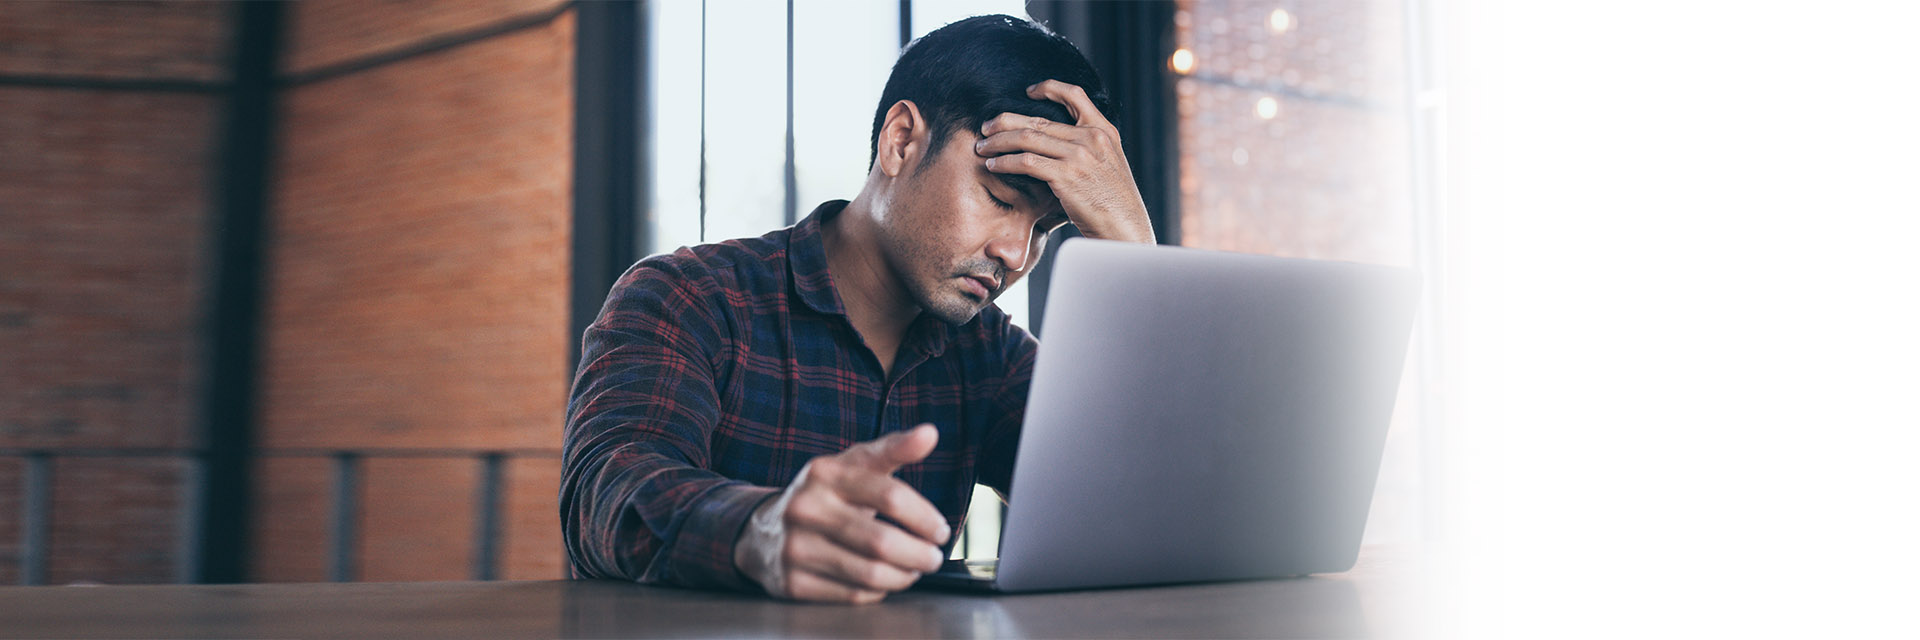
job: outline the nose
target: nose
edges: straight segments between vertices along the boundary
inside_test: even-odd
[[[1008,216],[1001,229],[997,231],[986,247],[989,258],[999,261],[1012,273],[1023,273],[1028,266],[1028,261],[1032,254],[1031,245],[1035,225],[1026,220],[1024,216]]]

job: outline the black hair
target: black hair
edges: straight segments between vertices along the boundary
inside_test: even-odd
[[[1021,18],[997,14],[969,18],[948,24],[909,43],[895,63],[876,110],[871,134],[869,171],[877,155],[878,137],[889,108],[901,100],[912,101],[931,127],[932,140],[921,166],[931,162],[954,132],[965,126],[977,131],[985,122],[1006,111],[1071,124],[1076,122],[1064,105],[1047,99],[1035,100],[1027,96],[1025,88],[1051,78],[1081,87],[1104,116],[1113,121],[1117,109],[1092,65],[1072,43],[1042,26]],[[1033,182],[1021,191],[1036,187],[1044,192],[1046,184],[1025,175],[1005,175],[1015,183]]]

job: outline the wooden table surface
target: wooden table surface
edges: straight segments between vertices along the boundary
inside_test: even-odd
[[[611,581],[580,581],[0,587],[0,637],[282,638],[359,637],[449,638],[782,637],[1029,637],[1176,638],[1199,637],[1329,638],[1380,637],[1407,609],[1403,562],[1370,548],[1352,572],[1295,579],[998,596],[926,591],[900,592],[879,604],[860,607],[787,603],[754,596],[654,587]]]

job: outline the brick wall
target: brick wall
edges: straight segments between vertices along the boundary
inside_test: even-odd
[[[1289,256],[1406,265],[1411,261],[1407,141],[1399,3],[1384,1],[1238,2],[1223,0],[1186,0],[1176,14],[1176,41],[1194,54],[1195,68],[1177,83],[1181,149],[1182,243],[1189,246]],[[1287,11],[1286,29],[1274,29],[1272,11]],[[1259,111],[1262,98],[1273,101],[1270,117]]]
[[[198,411],[209,183],[213,180],[220,98],[214,90],[75,87],[102,80],[208,83],[223,80],[231,7],[217,3],[118,3],[0,2],[0,77],[41,80],[0,82],[0,448],[118,447],[181,450],[193,447]],[[176,579],[186,458],[160,456],[146,459],[59,458],[54,461],[48,578],[53,581],[164,582]],[[13,457],[0,462],[0,584],[19,581],[21,462]]]
[[[259,443],[269,456],[288,449],[557,449],[567,382],[573,30],[571,13],[550,22],[284,90],[273,196]],[[462,579],[470,577],[479,463],[473,458],[370,458],[361,466],[355,574],[367,580]],[[290,7],[288,70],[307,71],[550,10],[555,2],[303,3]],[[270,458],[262,462],[256,577],[265,580],[324,580],[326,527],[284,526],[285,517],[308,523],[330,513],[331,466]],[[508,466],[501,494],[514,498],[503,510],[502,577],[563,577],[556,511],[557,458],[531,458]]]
[[[465,579],[471,571],[480,463],[466,452],[524,450],[503,465],[499,578],[551,578],[565,575],[556,517],[557,451],[567,382],[573,23],[570,11],[551,21],[335,77],[285,87],[280,91],[268,218],[257,444],[264,450],[253,471],[255,580],[326,580],[333,466],[296,450],[377,448],[421,452],[411,457],[369,458],[360,467],[356,574],[366,580]],[[198,447],[205,297],[213,268],[209,227],[234,6],[227,3],[9,2],[0,9],[0,448],[137,447],[181,452]],[[56,459],[49,549],[49,581],[166,582],[181,576],[192,463],[186,456]],[[562,3],[548,2],[333,2],[288,4],[283,74],[348,62],[554,10]],[[0,584],[19,579],[21,459],[0,455]],[[162,81],[165,86],[54,87],[76,81]]]

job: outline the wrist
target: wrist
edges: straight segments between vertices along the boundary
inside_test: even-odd
[[[1143,202],[1136,201],[1133,206],[1101,216],[1080,216],[1089,219],[1085,220],[1078,219],[1074,220],[1082,236],[1095,239],[1148,244],[1153,244],[1157,241],[1150,218]],[[1087,222],[1095,222],[1090,226]]]
[[[738,572],[773,595],[785,596],[783,550],[785,539],[784,512],[789,499],[789,492],[783,491],[772,496],[754,509],[733,548],[733,565]]]
[[[1149,244],[1155,244],[1157,240],[1150,224],[1145,222],[1122,229],[1093,229],[1081,228],[1081,235],[1088,238],[1104,240]]]

